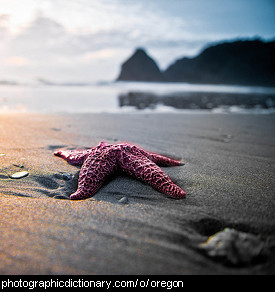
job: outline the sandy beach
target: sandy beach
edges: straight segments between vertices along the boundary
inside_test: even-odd
[[[274,152],[275,138],[274,133],[275,115],[225,114],[186,114],[182,113],[132,114],[71,114],[55,115],[6,113],[0,115],[0,264],[0,274],[148,274],[275,274],[275,211],[274,175],[275,159]],[[186,199],[175,200],[154,190],[148,185],[125,175],[113,176],[93,198],[80,201],[70,201],[67,197],[76,190],[79,169],[52,154],[58,148],[70,149],[95,146],[101,141],[112,143],[129,141],[149,150],[184,161],[186,165],[175,167],[163,167],[164,171],[187,193]],[[265,246],[265,255],[245,265],[228,265],[222,260],[211,257],[198,248],[210,236],[227,227],[257,236]],[[9,175],[19,171],[28,171],[29,175],[21,179],[11,179]],[[128,198],[125,205],[118,201],[124,197]]]

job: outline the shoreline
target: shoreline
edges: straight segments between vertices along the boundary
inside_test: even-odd
[[[216,232],[228,227],[259,236],[274,250],[274,207],[274,151],[275,139],[273,132],[275,121],[274,115],[253,115],[163,114],[107,114],[71,114],[55,115],[33,114],[6,114],[0,116],[0,143],[1,163],[0,184],[1,254],[0,274],[273,274],[275,265],[274,256],[242,267],[229,266],[198,251],[197,246]],[[52,155],[57,148],[71,148],[95,146],[101,141],[113,143],[127,141],[137,144],[145,149],[186,161],[183,167],[162,168],[177,184],[188,192],[185,200],[174,200],[154,190],[149,186],[123,174],[113,178],[91,199],[73,202],[65,198],[76,188],[79,169]],[[8,179],[8,174],[25,169],[30,173],[27,177],[17,180]],[[118,203],[123,196],[128,198],[127,205]],[[71,174],[72,178],[66,181],[61,174]]]
[[[177,112],[184,113],[198,111],[225,113],[250,113],[265,114],[274,113],[275,105],[275,88],[240,87],[234,86],[197,85],[187,84],[173,84],[169,85],[165,84],[143,83],[122,83],[100,85],[82,86],[27,86],[23,87],[5,86],[1,86],[2,97],[0,100],[0,112],[20,112],[57,114],[72,113],[119,113],[117,114],[144,112],[157,113]]]

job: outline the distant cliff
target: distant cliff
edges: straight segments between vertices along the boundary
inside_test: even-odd
[[[230,84],[268,86],[275,86],[275,42],[264,42],[259,40],[247,41],[226,42],[210,46],[205,49],[197,56],[193,58],[181,58],[171,65],[163,72],[161,72],[154,61],[142,50],[137,50],[131,58],[123,64],[118,80],[147,81],[185,82],[192,83],[219,84]]]
[[[265,43],[261,41],[238,41],[219,44],[207,48],[195,58],[183,58],[176,61],[175,63],[168,67],[164,74],[166,80],[176,82],[223,84],[261,85],[271,86],[275,84],[275,42],[269,42]]]
[[[162,81],[163,77],[163,75],[156,63],[150,56],[148,56],[144,49],[139,48],[135,52],[129,59],[122,64],[122,66],[120,74],[117,80],[132,81]]]

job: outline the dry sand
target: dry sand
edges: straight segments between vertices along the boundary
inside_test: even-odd
[[[275,115],[161,114],[143,114],[39,115],[31,114],[1,114],[0,119],[0,153],[5,154],[0,156],[0,274],[275,274],[274,248],[275,237],[274,150],[275,140],[274,133]],[[75,148],[81,146],[95,146],[99,141],[116,142],[125,140],[135,143],[146,149],[184,160],[185,166],[164,168],[165,172],[180,186],[188,192],[185,200],[174,200],[154,190],[148,185],[126,176],[118,176],[109,180],[93,198],[82,201],[71,201],[66,199],[76,188],[79,169],[52,155],[56,148]],[[232,266],[208,257],[197,249],[199,244],[206,241],[207,237],[227,227],[258,235],[268,246],[270,252],[265,257],[244,266]],[[26,170],[30,173],[27,177],[16,180],[8,178],[11,173]],[[128,203],[123,205],[118,202],[123,197],[127,197]],[[73,175],[71,180],[64,179],[63,173]]]

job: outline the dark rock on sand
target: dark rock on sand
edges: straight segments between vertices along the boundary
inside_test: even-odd
[[[200,247],[209,257],[215,258],[224,259],[226,264],[237,265],[247,265],[258,259],[268,252],[266,249],[265,244],[259,237],[252,234],[238,231],[234,229],[229,228],[225,228],[225,229],[213,235],[208,238],[207,242],[201,244]]]

